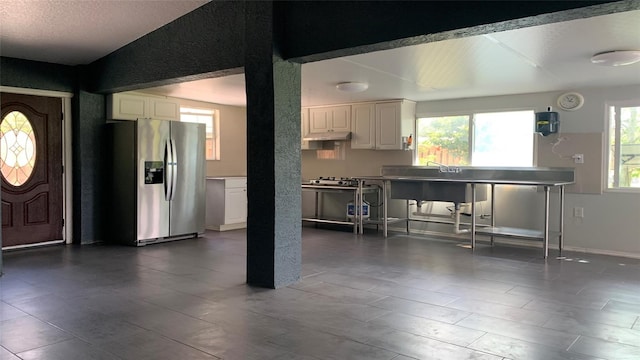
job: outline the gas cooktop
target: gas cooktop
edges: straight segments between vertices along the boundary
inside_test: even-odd
[[[351,186],[355,187],[358,186],[359,179],[355,178],[347,177],[319,177],[316,179],[311,179],[309,183],[316,185],[322,185],[343,186]]]

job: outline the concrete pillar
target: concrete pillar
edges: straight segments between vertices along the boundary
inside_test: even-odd
[[[300,112],[301,65],[285,61],[277,53],[277,41],[274,31],[273,2],[246,2],[246,48],[245,70],[247,101],[247,166],[248,188],[247,253],[247,284],[271,288],[287,286],[299,280],[301,271],[301,201]]]

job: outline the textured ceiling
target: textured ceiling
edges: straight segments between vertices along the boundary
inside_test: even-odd
[[[150,32],[203,5],[209,1],[197,0],[139,0],[133,1],[99,0],[0,0],[0,55],[5,56],[69,65],[87,64],[102,57]]]

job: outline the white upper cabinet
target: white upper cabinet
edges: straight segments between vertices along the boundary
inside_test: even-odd
[[[382,150],[403,150],[403,146],[402,137],[415,136],[415,102],[404,100],[396,101],[375,104],[375,148]]]
[[[375,149],[376,141],[375,114],[376,108],[374,103],[367,103],[365,104],[355,104],[351,106],[352,127],[351,148],[354,149]]]
[[[141,118],[147,118],[163,120],[174,120],[176,121],[180,119],[180,107],[178,102],[170,99],[158,98],[136,94],[122,93],[118,93],[107,96],[107,119],[134,120]]]
[[[310,108],[309,133],[318,133],[334,131],[351,131],[351,105],[343,105],[345,106],[328,107]]]
[[[316,141],[306,141],[302,138],[309,133],[309,108],[302,108],[301,115],[301,149],[304,150],[316,149],[320,148],[320,143]]]
[[[357,103],[339,106],[312,107],[307,109],[303,109],[302,116],[302,134],[338,131],[351,132],[351,149],[404,150],[403,137],[415,136],[415,111],[416,103],[408,100],[390,100],[367,103]],[[314,148],[319,142],[301,142],[301,149],[307,149]],[[308,120],[304,118],[308,115]]]
[[[165,99],[158,99],[150,98],[150,116],[152,119],[169,120],[173,120],[180,121],[180,106],[178,102]]]

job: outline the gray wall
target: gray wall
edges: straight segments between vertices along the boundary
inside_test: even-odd
[[[72,111],[74,120],[72,124],[73,180],[73,234],[74,243],[86,244],[103,241],[105,236],[104,231],[107,226],[113,226],[113,224],[105,224],[105,200],[104,196],[107,184],[106,167],[108,156],[105,152],[105,96],[84,91],[77,91],[72,100]]]
[[[284,57],[300,59],[305,62],[417,44],[427,42],[507,30],[557,21],[622,11],[630,7],[628,3],[607,4],[589,9],[580,9],[558,14],[554,12],[611,2],[606,1],[403,1],[294,1],[276,3],[276,7],[284,18],[281,27],[283,42],[281,50]]]
[[[217,1],[209,3],[117,50],[91,65],[91,91],[102,93],[118,92],[190,80],[241,73],[244,65],[245,39],[244,2],[234,1]]]
[[[57,91],[66,92],[73,92],[75,88],[76,76],[76,69],[71,66],[62,65],[38,62],[4,57],[0,57],[0,85],[14,87]]]

